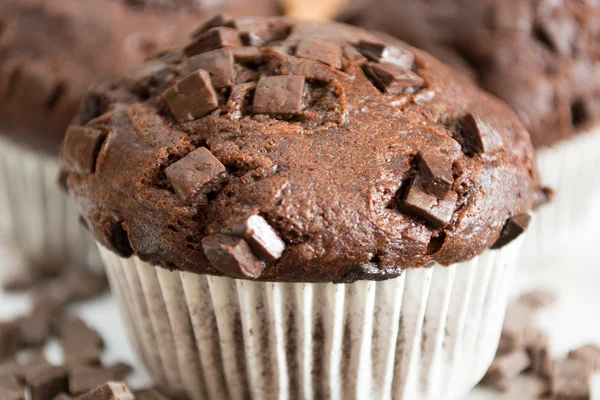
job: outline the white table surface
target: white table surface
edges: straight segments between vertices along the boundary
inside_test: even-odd
[[[547,288],[552,290],[558,295],[558,302],[553,306],[538,313],[538,325],[551,334],[552,354],[557,357],[565,355],[570,349],[588,343],[600,344],[600,261],[586,261],[584,257],[569,256],[561,259],[556,257],[542,265],[523,267],[517,272],[514,285],[514,294],[535,288]],[[100,298],[74,307],[69,311],[78,315],[102,334],[107,345],[104,357],[104,362],[126,361],[135,366],[135,372],[128,381],[135,389],[149,384],[150,380],[142,365],[136,360],[132,348],[128,345],[114,298],[108,294]],[[12,295],[0,291],[0,320],[24,314],[29,310],[30,301],[26,295]],[[499,396],[498,392],[476,388],[464,400],[493,400]],[[21,261],[0,242],[0,266],[17,265]],[[58,345],[55,340],[47,346],[46,352],[50,362],[61,363],[61,357]],[[600,400],[600,374],[596,374],[592,381],[592,387],[599,389],[594,391],[592,400]]]

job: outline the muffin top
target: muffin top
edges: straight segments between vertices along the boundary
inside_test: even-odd
[[[83,96],[95,78],[119,77],[160,48],[185,43],[191,30],[198,26],[208,9],[270,14],[275,12],[274,0],[263,0],[255,2],[255,6],[251,11],[248,0],[95,0],[0,0],[0,133],[18,142],[46,152],[57,153],[66,128],[76,113]]]
[[[95,87],[89,95],[99,107],[84,112],[83,125],[69,127],[61,154],[68,189],[97,241],[123,257],[134,255],[155,265],[197,273],[273,281],[333,282],[394,277],[405,268],[425,266],[433,262],[449,264],[469,259],[492,247],[500,247],[518,235],[528,223],[527,213],[542,198],[528,134],[512,111],[499,101],[476,88],[469,79],[422,52],[394,39],[384,40],[364,30],[338,23],[301,22],[287,18],[241,18],[228,20],[218,15],[195,33],[195,37],[181,50],[168,51],[140,66],[121,81]]]
[[[440,59],[467,73],[485,89],[506,101],[516,112],[531,134],[534,147],[548,146],[581,132],[600,121],[600,2],[579,0],[433,0],[429,1],[415,0],[351,0],[352,6],[343,19],[365,27],[381,30],[428,51]]]

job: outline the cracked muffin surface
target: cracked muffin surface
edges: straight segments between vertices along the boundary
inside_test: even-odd
[[[227,18],[217,16],[198,29],[188,44],[180,49],[166,51],[133,70],[125,79],[93,87],[83,104],[80,125],[70,126],[63,144],[61,160],[68,190],[98,242],[124,257],[134,255],[158,266],[192,272],[271,281],[310,282],[335,282],[395,277],[405,268],[426,266],[434,262],[447,265],[467,260],[491,248],[505,245],[526,229],[529,211],[544,198],[533,162],[532,147],[528,134],[511,110],[432,57],[397,40],[383,40],[367,31],[337,23],[300,22],[289,18]]]

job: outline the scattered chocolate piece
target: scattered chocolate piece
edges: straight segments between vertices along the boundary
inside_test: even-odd
[[[458,196],[456,192],[450,191],[445,199],[441,200],[427,193],[423,188],[418,180],[415,180],[401,206],[406,211],[424,219],[436,229],[441,229],[446,227],[450,222],[456,207]]]
[[[304,39],[298,43],[296,51],[296,56],[321,62],[329,66],[338,70],[342,68],[342,50],[340,46],[336,44],[317,39]]]
[[[216,93],[212,86],[209,73],[203,70],[197,70],[181,80],[175,85],[167,90],[163,95],[164,99],[175,118],[181,123],[191,121],[205,116],[218,108],[218,98]]]
[[[101,130],[87,127],[71,126],[67,130],[64,140],[62,150],[62,154],[64,166],[67,170],[81,174],[89,174],[94,172],[97,158],[101,147],[106,137],[106,133]]]
[[[408,69],[389,62],[376,63],[368,62],[362,67],[365,73],[377,88],[384,92],[397,95],[405,93],[414,93],[424,84],[424,80],[420,76]]]
[[[530,339],[528,341],[526,349],[531,360],[531,369],[532,373],[539,377],[547,378],[550,376],[552,368],[552,361],[550,351],[550,339],[548,335],[538,329],[534,335],[530,335]]]
[[[166,168],[165,173],[175,192],[185,203],[190,204],[197,200],[200,195],[205,195],[216,189],[218,184],[222,182],[226,175],[226,168],[206,147],[200,147]]]
[[[86,393],[75,398],[75,400],[135,400],[134,395],[129,388],[124,382],[108,382]]]
[[[106,210],[97,209],[92,211],[88,214],[87,222],[97,241],[101,243],[105,247],[115,252],[123,257],[128,257],[132,255],[133,251],[130,244],[127,232],[124,227],[124,222],[122,218],[116,214]]]
[[[2,322],[0,325],[0,361],[3,361],[14,354],[17,349],[18,341],[18,332],[17,328],[15,324],[11,322]]]
[[[140,391],[135,392],[135,399],[138,400],[170,400],[166,396],[161,393],[158,389],[150,388],[152,389],[148,389]]]
[[[195,38],[201,35],[211,29],[223,26],[227,24],[228,18],[222,14],[218,14],[203,23],[191,33],[191,38]]]
[[[260,79],[257,85],[253,103],[253,112],[261,114],[298,114],[302,109],[302,105],[305,77],[296,75],[287,75],[285,76],[276,76],[264,77]]]
[[[484,379],[486,384],[505,390],[507,389],[510,381],[515,377],[525,370],[531,365],[531,361],[526,351],[522,350],[513,350],[515,351],[496,357],[486,375]]]
[[[420,182],[423,188],[427,193],[435,196],[439,199],[444,199],[449,192],[454,180],[452,168],[452,161],[447,157],[441,154],[426,150],[419,152],[419,172]]]
[[[102,339],[98,332],[92,329],[79,318],[72,318],[61,321],[58,326],[58,332],[63,346],[64,360],[65,364],[71,366],[78,366],[86,364],[99,364],[104,344]]]
[[[495,143],[493,143],[494,134],[491,128],[487,126],[483,119],[476,115],[471,113],[469,113],[460,120],[460,124],[462,128],[461,133],[464,143],[464,150],[466,154],[473,155],[492,151],[495,147]]]
[[[121,381],[131,373],[132,369],[128,364],[122,363],[118,363],[109,367],[100,367],[84,366],[78,365],[70,369],[69,380],[69,389],[71,394],[76,395],[89,391],[108,381]]]
[[[253,215],[232,227],[232,233],[243,238],[250,246],[259,259],[266,261],[274,261],[280,258],[285,248],[285,244],[274,230],[262,216],[257,215]]]
[[[529,214],[523,213],[508,219],[503,228],[498,239],[491,248],[494,249],[498,249],[505,246],[520,236],[527,228],[531,220],[531,216]]]
[[[19,382],[16,377],[10,374],[0,374],[0,399],[5,400],[24,400],[24,393]]]
[[[414,54],[408,51],[389,46],[386,46],[380,43],[361,41],[356,47],[359,52],[370,60],[377,62],[386,62],[394,64],[397,66],[407,70],[411,70],[414,63]]]
[[[518,376],[508,383],[506,389],[506,393],[502,395],[499,399],[506,400],[513,400],[517,399],[522,400],[536,399],[544,395],[548,392],[548,385],[546,381],[534,375],[528,374],[523,374]]]
[[[68,376],[67,371],[63,368],[50,365],[51,364],[37,364],[28,370],[25,375],[25,381],[30,390],[32,400],[45,400],[52,399],[61,392],[68,392]]]
[[[213,267],[227,275],[238,278],[246,278],[254,279],[259,278],[262,273],[264,265],[254,254],[246,241],[242,238],[221,234],[215,234],[205,238],[202,242],[205,255]]]
[[[585,361],[573,358],[557,360],[553,362],[552,372],[550,381],[552,398],[559,399],[589,399],[590,395],[589,381],[592,371],[588,366]]]
[[[191,72],[201,69],[209,72],[212,84],[215,89],[233,86],[235,82],[234,60],[233,57],[232,50],[228,48],[224,48],[200,54],[192,57],[187,60],[188,66],[188,71]]]
[[[37,347],[44,345],[50,335],[50,325],[51,321],[49,315],[41,312],[35,312],[27,316],[19,318],[16,322],[18,329],[18,336],[21,345]]]
[[[556,301],[556,297],[554,293],[550,291],[540,289],[538,290],[531,291],[520,296],[515,300],[515,302],[525,307],[527,307],[535,311],[536,310],[547,307],[553,305]]]
[[[189,57],[210,51],[225,47],[229,47],[233,48],[243,46],[240,40],[238,30],[226,27],[215,27],[217,28],[212,28],[205,32],[194,38],[194,40],[185,47],[184,50],[185,55]]]
[[[506,313],[499,345],[499,349],[500,353],[508,352],[517,349],[525,348],[530,336],[529,332],[537,331],[533,323],[533,314],[531,309],[522,306],[517,303],[509,305]]]
[[[569,352],[569,358],[579,359],[585,362],[591,369],[595,371],[600,369],[600,347],[592,344],[588,344],[578,348]]]

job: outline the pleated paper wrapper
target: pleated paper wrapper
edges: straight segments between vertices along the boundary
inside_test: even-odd
[[[496,352],[516,261],[521,248],[519,240],[500,250],[489,251],[470,261],[446,267],[442,265],[405,271],[400,277],[384,281],[361,281],[349,284],[267,283],[173,271],[155,267],[135,257],[123,259],[105,249],[99,248],[131,340],[156,383],[177,393],[185,393],[194,400],[203,399],[450,399],[463,397],[483,377]]]
[[[34,268],[48,268],[53,269],[68,265],[82,265],[98,268],[101,264],[92,235],[87,230],[79,221],[79,216],[75,207],[68,198],[58,187],[58,160],[4,140],[0,140],[0,231],[4,239],[14,243],[29,262],[28,266]]]
[[[556,195],[552,202],[536,210],[536,217],[532,222],[524,244],[523,262],[532,266],[545,265],[544,261],[550,258],[569,254],[569,252],[586,250],[583,246],[590,243],[590,238],[596,237],[600,220],[600,127],[557,144],[553,147],[537,150],[537,161],[542,183],[556,190]]]

